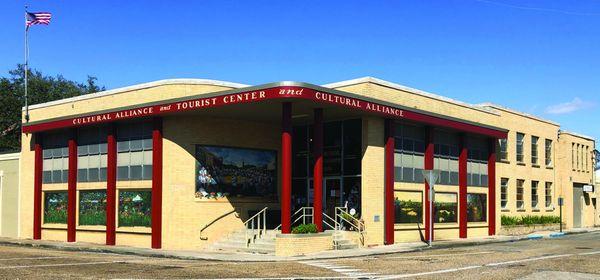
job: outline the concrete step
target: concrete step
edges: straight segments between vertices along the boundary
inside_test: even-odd
[[[220,245],[218,246],[214,246],[212,249],[213,251],[238,252],[254,253],[263,254],[274,254],[275,252],[275,248],[264,248],[251,246],[251,247],[229,246],[224,245]]]
[[[353,249],[357,249],[358,247],[358,245],[357,244],[349,243],[350,244],[338,245],[336,248],[339,250]]]

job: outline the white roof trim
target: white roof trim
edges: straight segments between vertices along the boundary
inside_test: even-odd
[[[32,105],[29,106],[29,109],[35,109],[84,100],[102,97],[121,93],[130,91],[143,89],[165,85],[182,84],[205,85],[223,86],[233,88],[242,88],[250,86],[248,85],[224,81],[205,79],[164,79],[166,80],[161,80],[145,83],[124,87],[88,94],[53,101],[49,102]],[[25,107],[21,108],[24,112]]]
[[[405,86],[373,77],[368,76],[366,77],[354,79],[338,82],[322,85],[323,87],[332,88],[337,88],[341,87],[354,85],[362,83],[372,83],[395,89],[401,90],[425,97],[449,103],[460,106],[479,111],[495,115],[500,115],[492,110],[450,98],[428,92]]]
[[[496,109],[501,110],[518,115],[533,119],[539,121],[543,122],[557,126],[560,126],[560,124],[556,122],[545,119],[526,113],[514,110],[497,104],[491,103],[481,103],[483,104],[479,104],[476,106],[488,107]]]
[[[6,160],[10,160],[19,159],[20,157],[20,153],[10,153],[6,154],[0,154],[0,161]]]
[[[569,131],[560,130],[559,133],[560,134],[568,134],[577,137],[581,138],[595,142],[595,139],[593,137],[577,133]]]

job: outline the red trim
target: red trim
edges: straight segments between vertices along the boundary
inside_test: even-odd
[[[459,171],[459,238],[467,238],[467,182],[467,173],[468,151],[466,143],[466,135],[462,134],[461,133],[460,140]]]
[[[314,192],[313,196],[314,222],[316,225],[319,232],[323,231],[322,211],[323,197],[322,189],[323,183],[323,109],[319,108],[314,110],[314,121],[313,154],[314,160],[313,173],[314,181],[313,179]]]
[[[434,153],[435,147],[434,142],[435,132],[432,127],[428,127],[426,132],[425,145],[424,168],[426,170],[434,170]],[[425,240],[429,240],[430,230],[429,232],[430,216],[431,214],[429,204],[430,204],[429,193],[429,185],[426,180],[424,185],[425,189],[424,193],[425,195],[425,205],[424,203],[425,211],[425,227],[424,225],[425,233]],[[434,239],[434,226],[431,231],[432,239]]]
[[[394,188],[394,161],[395,141],[394,137],[395,123],[394,119],[385,119],[385,158],[384,162],[385,166],[385,181],[384,185],[385,201],[385,244],[394,244],[394,227],[395,221]]]
[[[331,104],[377,114],[387,118],[400,119],[406,119],[438,126],[448,127],[467,132],[485,135],[497,138],[506,138],[507,132],[458,121],[406,110],[395,107],[367,101],[362,99],[349,97],[335,93],[323,92],[310,88],[298,86],[278,86],[258,90],[235,93],[212,97],[198,98],[185,101],[181,101],[149,106],[144,106],[126,110],[122,110],[99,114],[92,114],[81,117],[72,118],[33,124],[23,124],[23,132],[28,133],[67,127],[74,127],[122,120],[127,119],[161,115],[161,114],[196,110],[227,105],[236,104],[260,102],[265,100],[286,98],[303,99],[326,104]]]
[[[116,239],[116,232],[115,234],[116,226],[116,186],[117,152],[115,131],[116,133],[115,125],[109,125],[107,139],[107,189],[106,193],[107,197],[106,210],[106,245],[115,245]]]
[[[291,121],[292,105],[289,101],[282,104],[282,136],[281,140],[282,166],[281,175],[282,173],[281,206],[281,233],[286,234],[291,233],[291,186],[292,156],[291,158],[292,150],[292,125]]]
[[[68,141],[68,192],[67,215],[67,242],[76,242],[76,216],[77,186],[77,138],[77,129],[71,129],[70,133],[70,137]]]
[[[43,153],[41,139],[42,139],[41,135],[38,133],[33,136],[35,141],[34,148],[34,175],[33,212],[33,239],[41,239],[41,231],[42,217],[41,213],[42,199],[42,188],[43,166]]]
[[[496,143],[497,139],[491,138],[489,141],[489,146],[488,169],[488,234],[491,236],[496,234]]]
[[[153,166],[152,167],[152,190],[151,207],[152,205],[151,214],[151,247],[154,249],[161,249],[162,233],[162,189],[163,149],[162,151],[163,145],[162,118],[154,118],[153,123],[152,142],[153,146],[152,159]]]

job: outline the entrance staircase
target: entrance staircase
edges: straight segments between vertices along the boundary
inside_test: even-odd
[[[213,251],[222,252],[241,252],[259,254],[275,254],[275,240],[276,234],[280,231],[272,230],[268,230],[261,236],[255,235],[251,229],[244,229],[233,232],[225,238],[212,244],[209,248]]]

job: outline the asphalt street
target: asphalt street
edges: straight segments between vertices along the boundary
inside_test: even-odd
[[[63,278],[80,279],[130,279],[134,278],[155,279],[190,278],[228,278],[247,279],[251,278],[298,279],[524,279],[528,280],[543,279],[600,279],[600,231],[583,234],[569,235],[561,238],[523,241],[444,249],[435,249],[416,252],[352,258],[308,261],[241,263],[156,258],[111,254],[80,252],[72,252],[14,246],[0,246],[0,279],[59,279]]]

